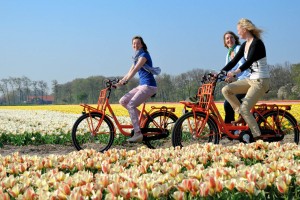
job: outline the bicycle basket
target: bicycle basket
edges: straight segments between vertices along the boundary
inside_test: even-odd
[[[99,96],[98,100],[98,104],[97,109],[99,110],[103,110],[105,107],[107,96],[107,92],[108,88],[101,90]]]
[[[199,102],[199,106],[204,109],[207,110],[208,110],[213,97],[212,98],[213,94],[213,90],[214,88],[213,84],[209,83],[207,84],[203,84],[200,88],[199,86],[197,97],[198,95]]]

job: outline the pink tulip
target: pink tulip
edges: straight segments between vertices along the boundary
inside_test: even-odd
[[[138,189],[138,198],[142,200],[147,200],[148,198],[148,190],[144,189],[140,189],[139,191]]]
[[[104,161],[101,166],[102,172],[106,174],[108,174],[110,170],[110,164],[106,161]]]
[[[114,196],[116,196],[120,195],[120,185],[117,183],[113,183],[109,185],[108,184],[107,188],[110,193]]]
[[[103,195],[101,191],[99,190],[97,190],[96,193],[93,191],[93,195],[91,197],[92,200],[101,200]]]
[[[65,193],[63,194],[70,195],[71,191],[70,186],[68,184],[64,184],[60,187],[62,187],[62,191]]]
[[[84,200],[85,199],[83,195],[82,195],[80,191],[72,191],[70,197],[70,199],[75,200]]]
[[[280,193],[284,194],[288,191],[288,187],[285,182],[281,181],[280,181],[276,182],[276,184],[277,188]]]
[[[208,196],[210,192],[210,188],[209,184],[210,183],[204,182],[200,184],[200,195],[203,197],[207,197]]]
[[[10,200],[10,198],[8,193],[1,193],[0,191],[0,199],[3,200]]]
[[[80,171],[84,170],[84,164],[81,162],[76,164],[76,168]]]
[[[209,179],[209,183],[211,188],[215,188],[216,186],[216,182],[214,177],[210,176]]]
[[[34,188],[29,187],[31,188],[27,188],[24,193],[23,198],[23,200],[33,200],[37,197],[37,193],[36,195],[33,189]]]
[[[223,188],[223,187],[222,183],[218,180],[216,180],[216,186],[215,191],[218,192],[222,192]]]
[[[258,189],[263,190],[268,186],[268,183],[266,179],[262,179],[258,181],[257,180],[256,185]]]
[[[233,179],[229,180],[224,183],[226,188],[228,188],[230,191],[234,189],[235,187],[235,180],[231,180]]]

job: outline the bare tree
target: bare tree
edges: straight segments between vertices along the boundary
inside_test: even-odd
[[[42,103],[44,103],[44,96],[47,92],[48,88],[48,86],[46,82],[41,80],[42,81],[38,81],[38,87],[39,87],[42,99]]]
[[[3,91],[6,101],[8,105],[10,104],[9,91],[8,87],[9,79],[1,79],[2,83],[3,83],[2,86]]]
[[[24,76],[20,79],[22,80],[22,84],[24,88],[24,95],[26,99],[27,102],[28,99],[28,95],[29,97],[31,92],[30,88],[31,84],[32,86],[32,82],[28,77]]]
[[[37,87],[38,83],[37,81],[32,81],[32,85],[35,98],[35,102],[36,102],[38,95],[38,85]]]
[[[21,103],[23,98],[22,91],[22,79],[20,78],[13,78],[14,85],[15,85],[18,92],[18,94],[19,98],[17,103]]]

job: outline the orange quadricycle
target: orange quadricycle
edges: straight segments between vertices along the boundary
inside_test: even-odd
[[[229,124],[225,123],[214,101],[214,93],[217,82],[219,82],[224,79],[225,74],[222,72],[216,75],[210,74],[203,76],[202,85],[199,87],[197,97],[197,102],[180,101],[184,106],[185,114],[180,117],[175,124],[172,133],[172,142],[173,146],[185,146],[189,144],[195,143],[210,142],[218,144],[221,138],[225,136],[229,139],[244,142],[243,137],[247,133],[251,140],[260,140],[271,142],[275,141],[299,143],[299,127],[297,122],[291,113],[287,112],[291,109],[291,105],[262,104],[256,105],[251,110],[258,124],[262,134],[254,139],[248,126],[244,121],[244,123],[236,124]]]
[[[122,135],[130,137],[133,135],[133,125],[122,121],[115,115],[114,111],[109,102],[112,89],[119,79],[105,80],[105,88],[100,91],[97,107],[93,107],[92,105],[84,104],[80,104],[83,108],[82,116],[79,117],[74,124],[72,130],[72,140],[74,145],[77,150],[86,149],[90,149],[92,148],[101,152],[108,150],[113,144],[117,131],[116,126]],[[146,102],[144,102],[141,107],[139,118],[140,125],[143,136],[143,142],[150,148],[158,148],[165,144],[166,140],[170,140],[171,130],[178,117],[174,113],[176,108],[174,107],[159,106],[161,107],[152,106],[150,110],[146,110]]]

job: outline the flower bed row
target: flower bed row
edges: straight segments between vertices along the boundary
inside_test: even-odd
[[[0,155],[0,199],[137,199],[272,199],[300,199],[300,166],[299,162],[300,154],[300,148],[295,144],[266,143],[260,140],[255,143],[227,146],[208,144],[196,144],[181,148],[154,149],[140,148],[131,151],[112,149],[102,154],[93,150],[85,150],[64,155],[50,155],[46,157],[21,155],[17,153],[4,157]]]

